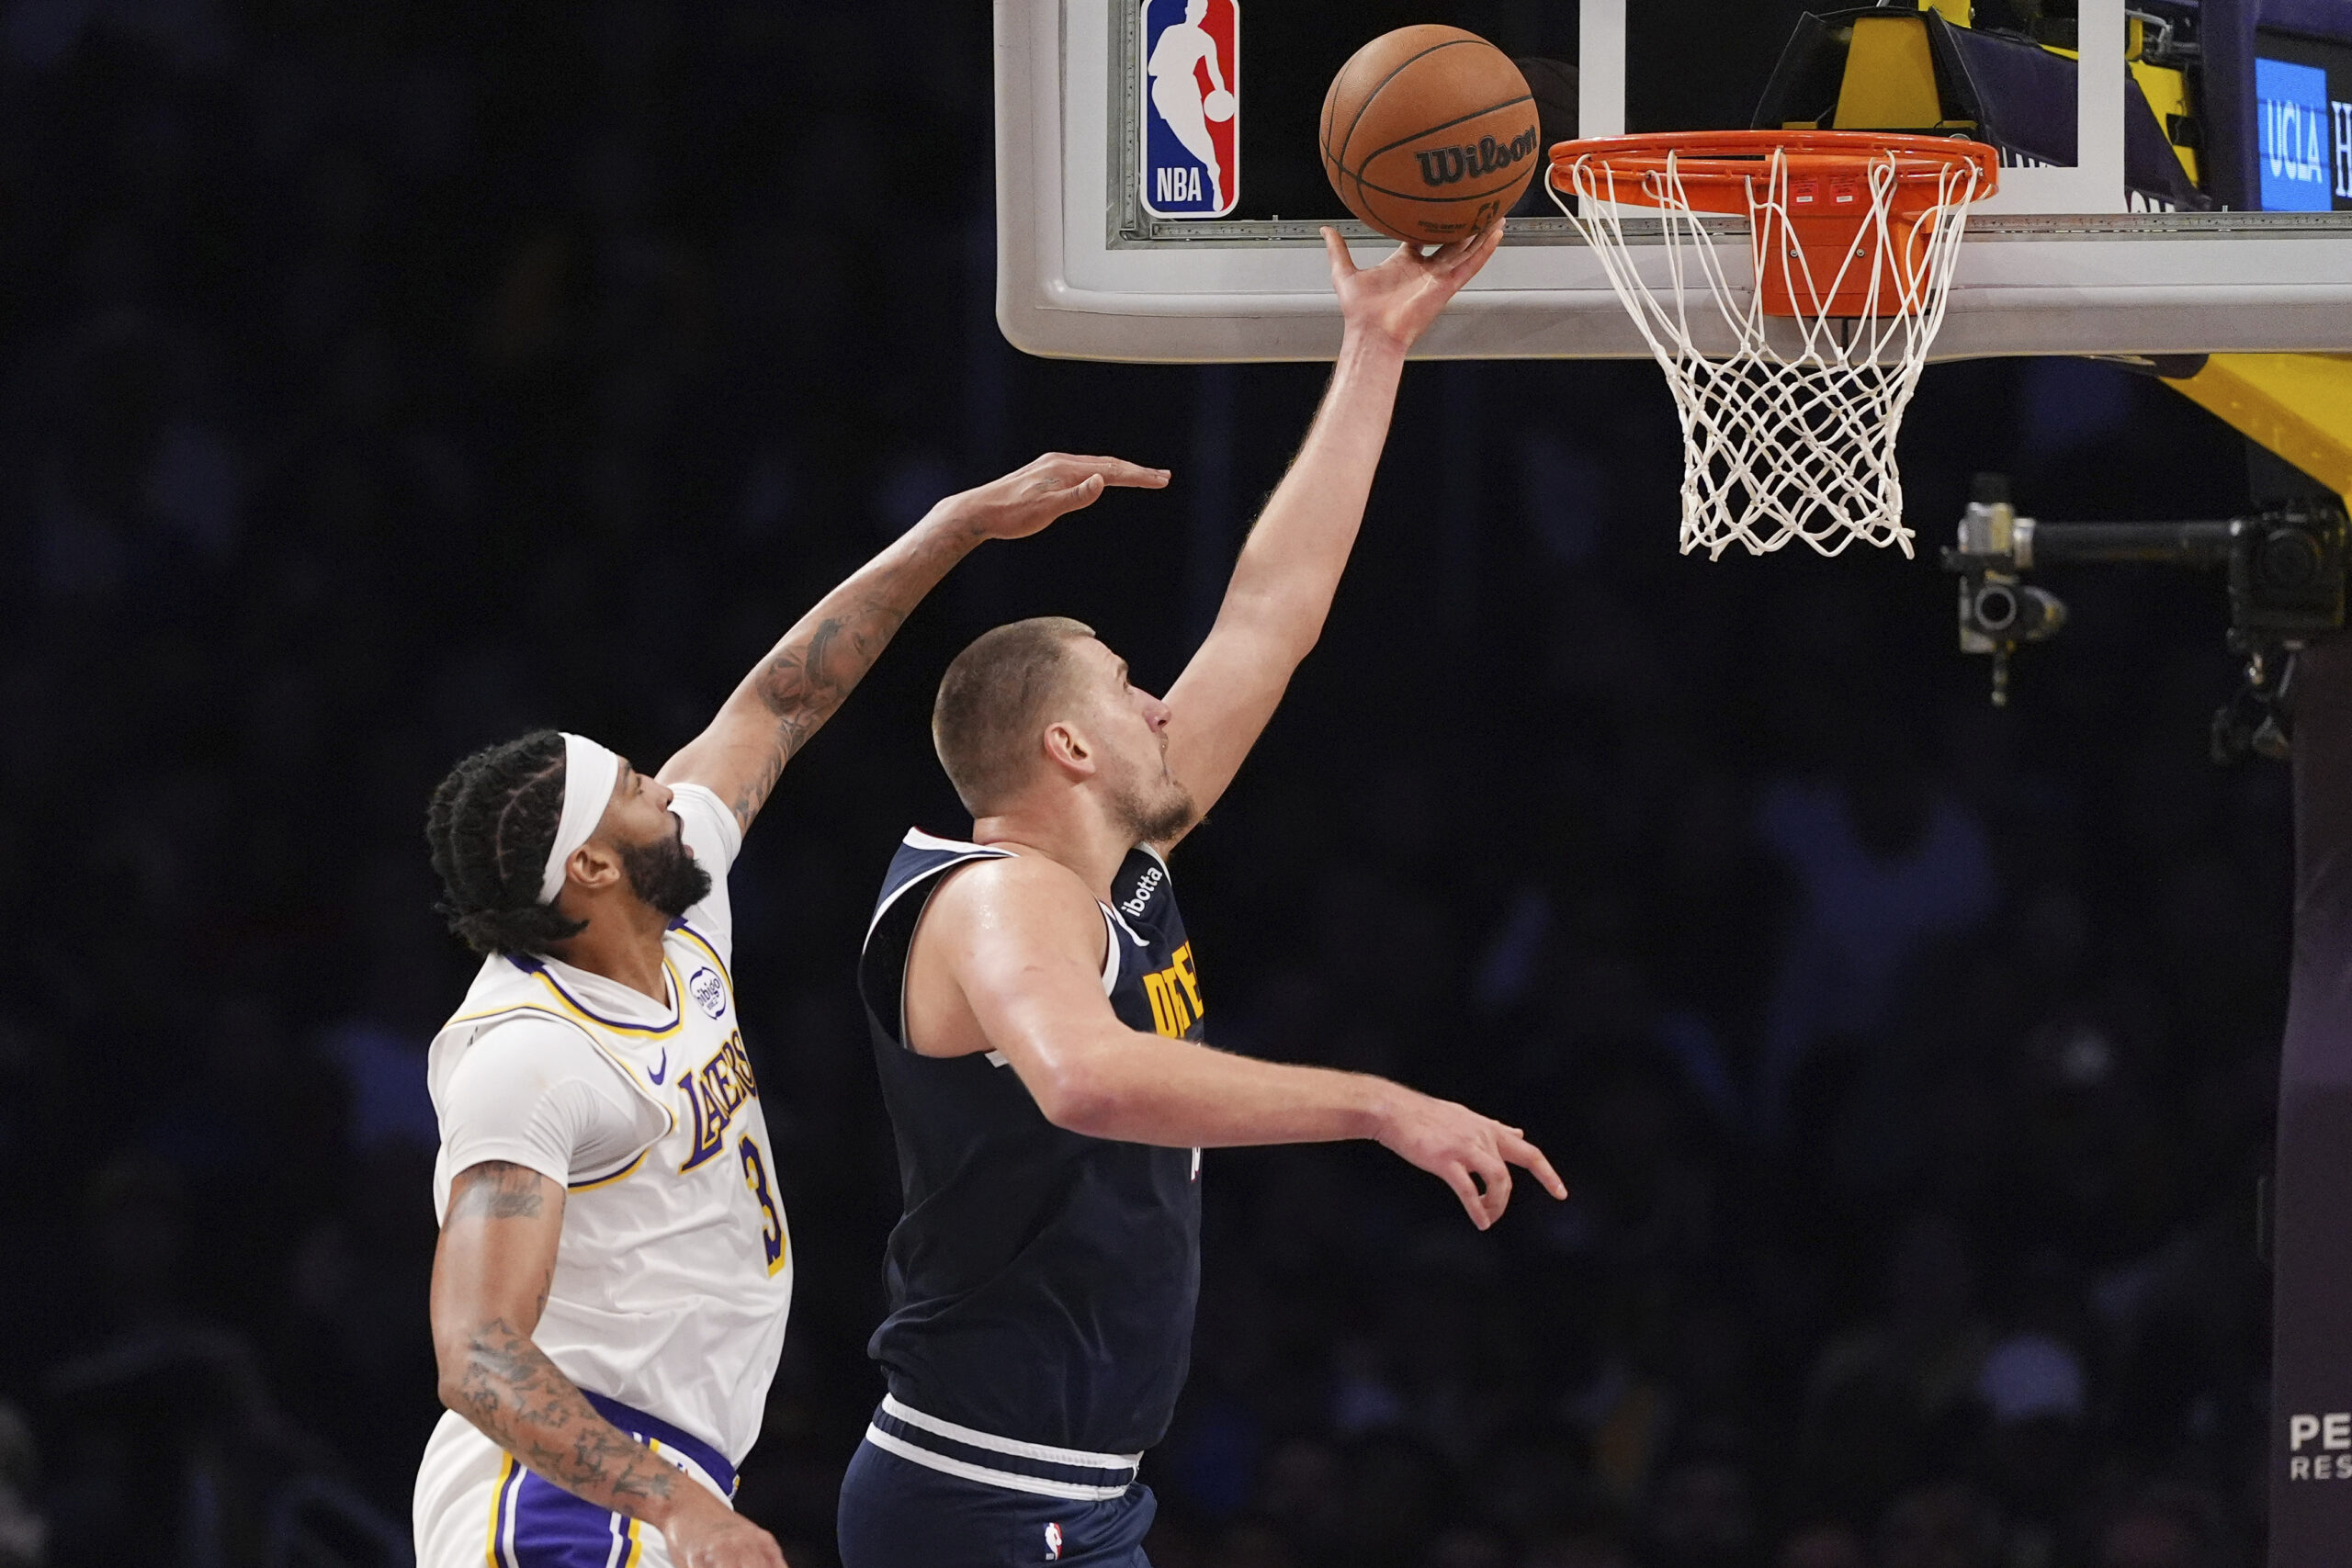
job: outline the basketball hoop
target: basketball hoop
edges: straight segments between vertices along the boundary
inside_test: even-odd
[[[1671,384],[1686,441],[1680,548],[1717,558],[1735,542],[1760,555],[1799,538],[1827,556],[1858,540],[1912,552],[1894,452],[1899,425],[1943,316],[1969,205],[1997,188],[1997,152],[1990,145],[1944,138],[1869,132],[1753,130],[1664,133],[1566,141],[1553,147],[1547,187],[1596,254]],[[1623,208],[1656,209],[1662,223],[1664,277],[1654,286],[1629,251]],[[1702,214],[1747,217],[1749,272],[1730,264]],[[1690,317],[1691,292],[1704,281],[1725,331]]]

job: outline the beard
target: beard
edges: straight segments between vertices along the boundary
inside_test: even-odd
[[[1187,789],[1165,773],[1164,765],[1156,777],[1147,778],[1138,773],[1126,778],[1112,805],[1136,843],[1160,843],[1174,839],[1193,824],[1196,817],[1195,803]]]
[[[713,883],[710,874],[702,868],[684,843],[682,823],[678,832],[648,845],[622,845],[619,851],[622,864],[639,898],[673,920],[711,893]]]

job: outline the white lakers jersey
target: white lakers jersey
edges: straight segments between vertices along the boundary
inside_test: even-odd
[[[755,1077],[743,1044],[732,981],[723,877],[734,846],[733,823],[714,795],[689,785],[675,792],[688,842],[722,889],[664,933],[668,1007],[560,963],[502,955],[486,961],[459,1010],[433,1040],[428,1071],[436,1108],[448,1126],[446,1090],[466,1052],[498,1049],[501,1024],[553,1019],[576,1031],[659,1115],[643,1118],[653,1140],[612,1168],[571,1174],[552,1283],[533,1340],[575,1384],[699,1437],[738,1465],[754,1442],[786,1325],[794,1262]],[[435,1208],[445,1216],[454,1171],[446,1142],[435,1174]]]

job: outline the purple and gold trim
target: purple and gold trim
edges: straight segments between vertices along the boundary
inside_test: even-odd
[[[628,1179],[643,1166],[651,1151],[650,1145],[624,1167],[605,1176],[582,1181],[567,1183],[567,1190],[575,1193],[589,1191],[614,1185]]]
[[[731,974],[725,961],[720,957],[712,942],[682,919],[674,922],[671,929],[687,937],[707,953],[731,993],[733,988]]]
[[[486,1553],[487,1568],[639,1568],[643,1551],[643,1526],[630,1516],[598,1506],[530,1472],[510,1455],[503,1455],[492,1502]],[[600,1415],[667,1462],[717,1486],[723,1496],[731,1498],[737,1481],[735,1470],[717,1450],[668,1423],[594,1392],[582,1392]]]
[[[678,1032],[684,1022],[684,990],[673,965],[664,957],[664,966],[669,976],[673,1016],[668,1023],[658,1027],[607,1018],[594,1011],[565,990],[541,962],[527,955],[507,954],[508,962],[539,980],[565,1010],[580,1019],[613,1032],[650,1040],[664,1039]]]
[[[514,1478],[502,1485],[490,1560],[491,1568],[638,1568],[642,1554],[641,1526],[636,1518],[595,1506],[508,1459]]]
[[[508,1568],[513,1560],[513,1508],[514,1495],[526,1472],[512,1454],[502,1453],[498,1483],[494,1488],[487,1540],[485,1560],[490,1568]]]
[[[633,1438],[647,1444],[673,1461],[680,1457],[689,1461],[726,1496],[732,1497],[739,1482],[735,1467],[714,1446],[668,1422],[593,1391],[582,1390],[584,1396],[600,1416]]]
[[[534,1002],[525,1002],[503,1008],[454,1017],[447,1027],[470,1023],[482,1023],[526,1013],[579,1029],[592,1047],[637,1084],[641,1077],[649,1082],[639,1087],[662,1110],[669,1122],[662,1136],[676,1129],[677,1116],[660,1083],[651,1079],[651,1073],[585,1027],[577,1015],[571,1016]],[[577,1191],[619,1180],[632,1167],[572,1186]]]

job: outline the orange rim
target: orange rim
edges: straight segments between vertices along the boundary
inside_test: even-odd
[[[1554,187],[1574,194],[1569,170],[1588,163],[1631,185],[1612,195],[1622,204],[1657,206],[1662,200],[1648,190],[1645,176],[1666,174],[1669,161],[1683,186],[1745,186],[1781,152],[1791,175],[1865,178],[1872,168],[1891,157],[1898,185],[1938,186],[1957,167],[1974,165],[1977,176],[1971,201],[1993,195],[1998,185],[1998,154],[1991,145],[1964,139],[1868,131],[1748,130],[1650,133],[1563,141],[1550,149],[1548,176]]]

